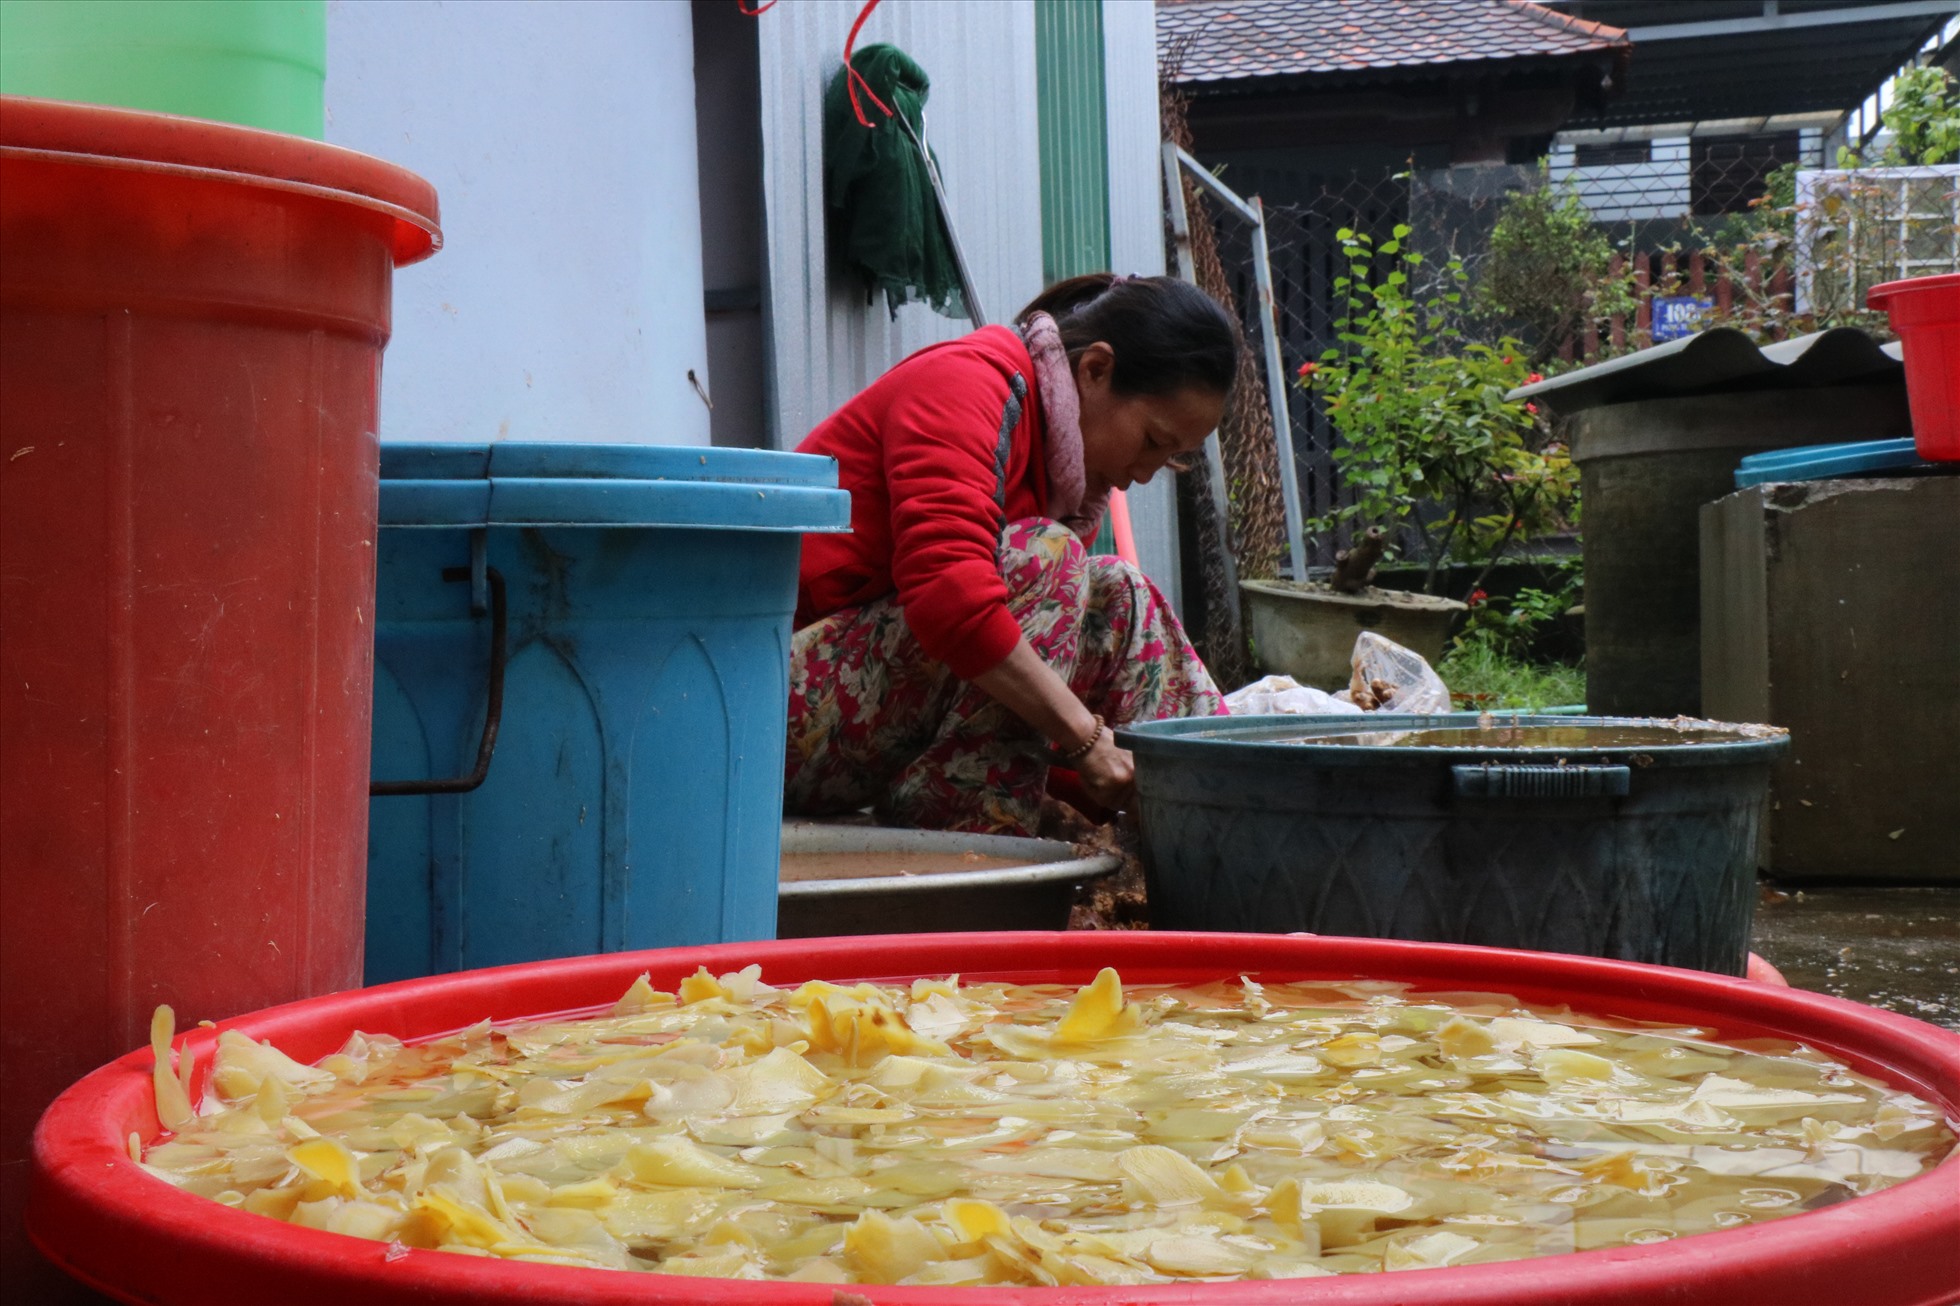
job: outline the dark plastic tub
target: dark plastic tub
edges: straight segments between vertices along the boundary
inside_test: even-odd
[[[1479,731],[1477,713],[1430,716],[1259,717],[1157,721],[1125,728],[1118,739],[1136,753],[1143,854],[1153,926],[1170,929],[1291,931],[1526,948],[1743,974],[1754,899],[1759,831],[1771,760],[1787,746],[1787,734],[1770,727],[1583,717],[1500,715],[1492,731]],[[1516,729],[1634,731],[1625,741],[1525,748],[1511,737]],[[1395,733],[1437,731],[1447,744],[1412,747],[1387,743]],[[1319,742],[1359,731],[1383,737],[1362,745]],[[1650,742],[1648,730],[1681,742]]]
[[[1100,931],[862,937],[740,944],[578,958],[412,981],[293,1004],[222,1023],[309,1062],[336,1050],[354,1028],[420,1038],[486,1019],[514,1019],[610,1004],[640,972],[669,990],[700,965],[718,974],[755,962],[773,984],[941,976],[1082,984],[1107,964],[1131,984],[1187,982],[1254,973],[1267,980],[1368,977],[1407,982],[1416,990],[1488,989],[1595,1014],[1708,1026],[1726,1038],[1794,1038],[1960,1115],[1960,1036],[1916,1020],[1837,999],[1754,982],[1585,958],[1373,940]],[[128,1158],[127,1137],[157,1135],[147,1052],[107,1065],[67,1091],[43,1119],[35,1140],[30,1233],[56,1262],[123,1302],[191,1306],[218,1300],[300,1306],[514,1306],[521,1302],[627,1306],[659,1301],[764,1306],[832,1306],[844,1296],[834,1285],[641,1275],[414,1250],[391,1260],[384,1245],[274,1221],[180,1191],[145,1173]],[[855,1287],[848,1291],[880,1306],[1414,1306],[1941,1306],[1954,1300],[1954,1248],[1960,1245],[1960,1153],[1927,1173],[1880,1192],[1764,1224],[1657,1243],[1482,1265],[1305,1280],[1105,1287]],[[218,1031],[190,1030],[201,1090]]]

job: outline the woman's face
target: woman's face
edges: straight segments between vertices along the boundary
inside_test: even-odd
[[[1108,344],[1099,341],[1084,349],[1075,366],[1087,481],[1092,494],[1103,488],[1127,489],[1133,484],[1146,483],[1168,463],[1196,452],[1223,417],[1224,394],[1191,386],[1164,394],[1118,394],[1111,389],[1115,355]]]

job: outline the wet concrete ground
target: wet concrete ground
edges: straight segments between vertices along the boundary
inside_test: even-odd
[[[1960,888],[1899,888],[1766,886],[1756,910],[1752,949],[1778,968],[1792,986],[1850,999],[1960,1030]]]

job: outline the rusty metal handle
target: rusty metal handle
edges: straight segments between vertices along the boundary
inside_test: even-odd
[[[504,580],[496,569],[484,567],[481,574],[488,584],[490,613],[492,624],[488,695],[485,723],[473,771],[462,777],[416,781],[370,781],[370,795],[375,797],[466,793],[478,788],[487,776],[501,722],[507,649],[507,606]],[[476,578],[475,567],[445,568],[441,577],[447,582],[473,582]]]

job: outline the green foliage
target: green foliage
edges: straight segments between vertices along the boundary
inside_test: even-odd
[[[1533,342],[1533,360],[1542,366],[1567,342],[1579,336],[1588,324],[1634,310],[1636,302],[1630,276],[1612,271],[1613,246],[1574,188],[1549,183],[1547,162],[1541,160],[1541,185],[1512,194],[1500,209],[1477,286],[1477,306],[1489,316],[1523,323]]]
[[[1301,369],[1301,383],[1314,389],[1339,436],[1331,456],[1356,502],[1308,524],[1315,532],[1380,525],[1390,532],[1407,525],[1420,540],[1429,567],[1427,588],[1435,592],[1443,562],[1458,556],[1493,563],[1514,543],[1567,525],[1575,507],[1578,473],[1533,404],[1506,399],[1508,391],[1535,379],[1520,342],[1507,336],[1492,344],[1468,342],[1457,325],[1469,281],[1461,260],[1453,257],[1439,273],[1427,273],[1421,253],[1402,247],[1410,229],[1399,224],[1377,247],[1368,235],[1344,228],[1337,232],[1346,268],[1333,284],[1342,311],[1336,322],[1338,344]],[[1418,295],[1412,279],[1425,273],[1429,285]]]
[[[1942,68],[1928,65],[1903,71],[1894,81],[1894,98],[1882,118],[1893,137],[1879,164],[1930,165],[1960,161],[1960,84]]]
[[[1840,148],[1836,173],[1821,181],[1807,198],[1798,196],[1796,164],[1782,165],[1767,175],[1764,193],[1751,202],[1748,213],[1731,217],[1707,243],[1712,254],[1728,267],[1737,292],[1726,324],[1738,326],[1763,341],[1844,325],[1889,337],[1886,316],[1866,309],[1865,292],[1871,284],[1904,276],[1909,265],[1927,272],[1926,260],[1951,249],[1951,222],[1936,216],[1946,211],[1951,181],[1940,177],[1905,179],[1884,169],[1960,162],[1960,84],[1942,69],[1928,66],[1906,70],[1894,82],[1894,99],[1883,116],[1890,138],[1884,150],[1866,156]],[[1769,291],[1766,277],[1752,283],[1742,272],[1752,256],[1766,269],[1781,264],[1801,268],[1807,277],[1806,311],[1798,313],[1789,298]]]
[[[1873,284],[1903,275],[1901,260],[1910,255],[1921,257],[1951,246],[1940,220],[1911,215],[1916,209],[1939,213],[1951,183],[1939,177],[1905,181],[1877,167],[1860,167],[1853,157],[1847,169],[1826,175],[1808,196],[1798,196],[1798,165],[1785,164],[1766,175],[1764,192],[1750,203],[1747,213],[1732,215],[1702,247],[1715,267],[1726,271],[1732,290],[1731,307],[1717,322],[1742,329],[1761,343],[1839,326],[1855,326],[1885,339],[1891,334],[1886,315],[1866,308],[1865,291]],[[1777,290],[1770,274],[1779,267],[1799,269],[1807,278],[1807,303],[1800,313],[1792,296]],[[1656,284],[1656,294],[1674,293],[1672,286]],[[1759,272],[1749,276],[1752,260]]]
[[[1577,569],[1569,569],[1562,584],[1556,591],[1524,586],[1511,598],[1487,596],[1482,590],[1473,591],[1467,601],[1472,605],[1468,621],[1454,643],[1457,648],[1480,648],[1504,658],[1524,659],[1535,641],[1551,623],[1561,618],[1579,601],[1581,582]]]
[[[1470,696],[1470,706],[1505,711],[1532,711],[1584,702],[1586,695],[1584,667],[1566,663],[1532,664],[1479,645],[1457,645],[1435,669],[1454,695]]]

